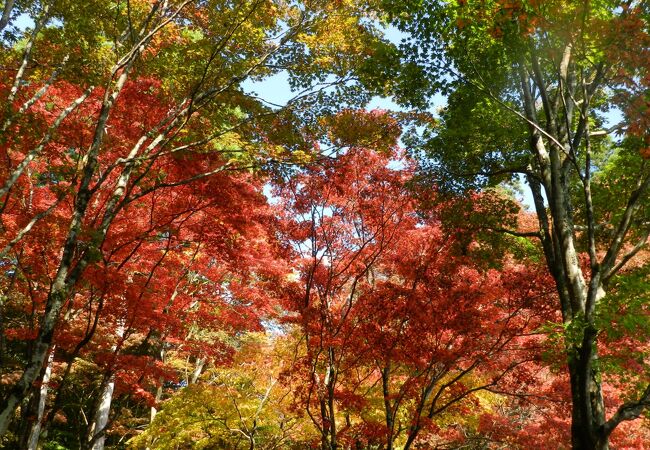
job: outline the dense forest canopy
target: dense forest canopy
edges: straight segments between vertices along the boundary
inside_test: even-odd
[[[3,0],[0,12],[0,448],[39,449],[463,449],[644,449],[650,441],[650,112],[650,3],[639,0]],[[251,91],[271,78],[292,96],[280,106]],[[394,110],[367,107],[377,97],[400,106]],[[524,191],[529,205],[518,202]]]

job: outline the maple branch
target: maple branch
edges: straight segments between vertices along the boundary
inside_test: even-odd
[[[448,167],[441,167],[437,169],[447,175],[452,179],[457,178],[466,178],[479,176],[484,177],[490,177],[504,175],[522,174],[530,177],[535,176],[526,166],[514,166],[501,169],[487,170],[478,170],[465,172],[452,169]]]
[[[559,127],[558,135],[568,148],[567,157],[564,164],[567,168],[570,161],[579,172],[577,157],[578,145],[574,145],[574,141],[571,136],[572,132],[572,123],[574,107],[578,104],[575,100],[575,93],[577,88],[575,68],[571,67],[574,53],[573,46],[573,42],[569,42],[565,47],[563,56],[559,66],[558,76],[558,95],[564,110],[564,120]],[[589,98],[583,98],[583,110],[586,112],[589,106]],[[568,96],[571,101],[567,101],[567,94]]]
[[[211,171],[201,173],[183,180],[167,183],[160,183],[143,190],[132,196],[124,199],[121,203],[125,205],[132,202],[158,189],[165,188],[175,187],[187,184],[197,180],[205,178],[233,168],[231,164],[227,163]]]
[[[311,377],[309,387],[306,404],[306,410],[309,417],[312,422],[319,432],[322,438],[325,439],[327,438],[326,432],[323,426],[320,425],[311,410],[311,402],[312,396],[316,382],[314,379],[317,379],[317,376],[314,362],[310,373]],[[320,394],[317,395],[320,397]]]
[[[422,391],[415,413],[415,422],[409,428],[407,440],[404,446],[405,450],[410,449],[411,445],[417,437],[421,428],[422,415],[426,406],[426,403],[437,382],[449,371],[448,367],[444,366],[437,370],[436,372]],[[423,371],[423,374],[429,374],[435,363],[432,358],[426,371]]]
[[[158,143],[161,147],[161,151],[154,153],[151,152],[155,146],[149,145],[143,155],[135,157],[134,160],[141,162],[147,161],[161,157],[171,155],[205,145],[227,134],[236,130],[245,125],[253,122],[254,120],[278,114],[274,111],[252,115],[232,126],[222,130],[217,131],[206,137],[189,143],[177,146],[165,151],[162,150],[174,137],[167,138],[162,144]],[[112,170],[115,166],[129,162],[129,158],[119,158],[106,170]],[[213,150],[221,154],[236,153],[241,152],[240,148],[235,150]],[[166,131],[162,131],[159,136],[163,135],[172,129],[171,124],[166,129]],[[107,179],[107,173],[102,177]],[[183,114],[182,110],[181,112],[176,114]]]
[[[514,392],[510,391],[491,387],[487,387],[485,390],[492,393],[505,396],[514,397],[524,400],[531,398],[542,400],[549,402],[558,402],[558,399],[551,397],[547,395],[543,395],[530,393],[518,392]]]
[[[128,27],[115,42],[115,48],[120,48],[127,39],[131,38],[131,45],[136,44],[133,38],[134,28],[132,20],[131,7],[130,0],[127,0],[127,17]],[[161,0],[156,0],[152,2],[151,9],[146,17],[142,22],[136,36],[142,36],[151,23],[157,12],[168,2]]]
[[[26,234],[30,232],[33,227],[37,222],[51,213],[58,204],[62,201],[63,197],[60,197],[51,205],[45,210],[35,215],[17,234],[0,252],[0,259],[5,257],[14,247]]]
[[[16,167],[11,173],[0,190],[0,198],[4,197],[22,174],[32,160],[37,157],[54,136],[56,131],[64,120],[87,99],[94,89],[94,86],[90,86],[76,99],[61,112],[54,122],[48,129],[45,135],[36,147],[29,151],[22,161]]]
[[[463,378],[482,362],[480,358],[474,361],[470,366],[463,370],[462,370],[450,380],[440,386],[436,394],[432,400],[430,408],[427,416],[430,420],[438,413],[444,410],[464,397],[464,396],[461,397],[449,402],[441,407],[436,409],[435,407],[442,394],[446,389],[454,384]]]
[[[192,90],[188,107],[188,116],[186,122],[179,128],[181,128],[186,124],[193,112],[193,104],[195,97],[208,76],[209,70],[213,62],[217,57],[225,48],[230,39],[234,34],[250,17],[255,11],[259,3],[259,0],[257,0],[251,7],[249,11],[223,35],[208,57],[201,74],[199,81],[197,81],[195,86]],[[228,88],[232,85],[231,83]]]
[[[487,389],[498,384],[498,383],[506,374],[522,364],[533,361],[534,359],[526,360],[519,361],[510,365],[501,372],[488,383],[471,388],[449,401],[434,411],[429,413],[429,418],[431,418],[447,409],[454,404],[465,398],[472,393]]]
[[[32,97],[25,101],[16,113],[9,113],[2,127],[2,132],[4,132],[10,127],[13,122],[13,120],[16,116],[24,113],[37,101],[46,93],[56,79],[68,60],[70,55],[66,54],[60,64],[55,68],[50,76],[39,90],[34,93]]]

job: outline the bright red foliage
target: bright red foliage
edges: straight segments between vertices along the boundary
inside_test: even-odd
[[[441,413],[465,415],[481,402],[475,394],[488,390],[511,393],[523,392],[536,380],[544,341],[535,331],[547,321],[555,318],[552,305],[553,288],[542,267],[520,265],[505,257],[500,270],[484,270],[465,245],[456,245],[470,236],[445,228],[433,211],[423,217],[408,186],[411,175],[408,160],[391,161],[389,156],[354,146],[336,160],[315,163],[281,189],[281,194],[289,220],[285,233],[287,245],[294,250],[300,286],[288,308],[296,313],[286,320],[300,324],[305,340],[305,356],[294,365],[292,377],[302,384],[304,404],[324,443],[347,446],[400,442],[408,448],[413,444],[453,439],[453,430],[435,423]],[[371,404],[372,392],[384,400],[381,406]],[[362,418],[352,422],[350,415]],[[379,407],[382,414],[372,413]]]
[[[64,320],[55,332],[56,361],[64,360],[69,367],[76,356],[91,361],[107,376],[115,375],[117,392],[128,392],[153,404],[155,388],[166,380],[178,382],[180,375],[165,364],[165,354],[173,352],[176,357],[210,360],[221,364],[234,349],[222,339],[247,330],[262,330],[261,321],[275,314],[286,270],[273,243],[274,216],[262,192],[263,181],[245,172],[230,172],[222,155],[206,146],[184,151],[169,151],[172,146],[157,148],[139,161],[112,218],[107,217],[125,159],[147,130],[155,129],[172,108],[158,94],[158,81],[142,78],[126,84],[109,120],[90,200],[76,244],[75,261],[90,260],[63,306]],[[70,115],[28,169],[19,177],[6,198],[2,213],[4,232],[0,238],[7,283],[3,288],[8,300],[3,306],[9,321],[4,325],[7,337],[27,342],[35,337],[39,326],[34,319],[42,313],[57,269],[74,206],[79,164],[91,140],[101,92],[96,89],[89,99]],[[61,109],[81,94],[79,89],[61,81],[31,108],[31,116],[13,125],[15,133],[1,143],[5,157],[0,168],[3,179],[38,143],[29,141],[36,133],[22,133],[23,127],[48,127]],[[32,228],[14,243],[20,230],[41,214]]]

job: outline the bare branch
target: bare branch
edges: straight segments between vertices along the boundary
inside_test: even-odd
[[[12,11],[14,6],[15,0],[7,0],[3,3],[5,3],[3,11],[2,16],[0,19],[0,31],[2,31],[8,24],[11,17]]]
[[[637,401],[629,402],[624,403],[608,421],[603,426],[603,432],[605,436],[609,436],[614,429],[623,421],[633,420],[639,417],[645,409],[650,408],[650,383],[645,389]]]
[[[641,200],[646,197],[647,192],[650,185],[650,173],[639,179],[636,190],[630,196],[627,205],[609,248],[602,262],[603,279],[604,281],[611,277],[615,273],[614,268],[616,264],[616,260],[622,247],[626,235],[629,229],[635,214],[641,204]]]

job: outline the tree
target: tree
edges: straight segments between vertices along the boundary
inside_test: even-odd
[[[29,316],[31,333],[21,337],[28,344],[18,359],[21,375],[4,390],[0,414],[0,436],[5,434],[19,405],[34,389],[56,335],[71,316],[61,316],[103,261],[110,261],[110,241],[122,214],[147,211],[146,202],[165,201],[162,192],[173,191],[180,196],[184,187],[212,178],[230,184],[235,178],[217,176],[292,161],[291,151],[311,149],[311,141],[300,134],[296,110],[328,97],[318,91],[321,82],[331,86],[350,79],[365,61],[350,52],[385,46],[364,18],[363,4],[342,2],[336,32],[329,35],[332,7],[329,2],[224,1],[168,0],[153,1],[138,0],[122,2],[30,1],[4,2],[0,26],[6,30],[1,59],[8,75],[0,84],[4,107],[1,116],[3,158],[0,191],[3,233],[1,241],[4,271],[2,304],[30,294],[34,306]],[[245,94],[241,86],[246,79],[260,79],[286,69],[295,86],[307,90],[285,109],[276,112],[254,96]],[[347,50],[338,45],[340,36],[355,37],[355,44]],[[19,18],[30,17],[34,25],[21,28]],[[352,91],[361,92],[361,83],[348,83]],[[40,266],[23,258],[41,258]],[[129,243],[135,253],[141,243]],[[288,142],[292,143],[278,149],[278,141]],[[102,296],[89,298],[90,305]]]
[[[275,293],[268,286],[281,286],[277,279],[284,270],[272,245],[273,218],[262,192],[262,181],[248,173],[223,171],[171,189],[160,189],[127,203],[115,217],[95,258],[63,307],[65,319],[53,336],[57,357],[65,361],[63,372],[54,371],[58,386],[53,403],[45,419],[45,426],[61,408],[70,375],[85,363],[87,368],[96,364],[95,378],[98,384],[94,397],[104,398],[104,407],[91,399],[81,408],[89,418],[101,410],[102,423],[108,418],[113,394],[103,394],[114,389],[116,394],[128,394],[152,404],[155,398],[149,392],[166,381],[179,381],[177,372],[170,369],[160,354],[174,349],[188,356],[219,362],[227,359],[229,345],[219,345],[218,333],[233,334],[248,329],[259,329],[261,319],[273,310]],[[62,205],[38,223],[33,231],[14,246],[22,279],[16,282],[5,305],[5,317],[11,320],[5,330],[13,343],[38,331],[37,323],[24,320],[24,309],[31,309],[32,318],[44,303],[43,294],[33,286],[49,284],[49,260],[55,259],[60,237],[49,230],[65,230],[57,224],[67,221],[66,205]],[[117,107],[111,136],[118,142],[127,142],[137,131],[141,111],[136,108],[125,110]],[[190,178],[206,168],[190,164],[191,155],[178,155],[155,170],[164,170],[167,180]],[[148,102],[148,119],[156,121],[157,101],[145,92],[150,83],[141,82],[125,87],[125,95],[136,104]],[[12,344],[7,369],[16,373],[24,352]],[[18,221],[26,220],[22,214],[33,212],[13,207],[6,216]],[[79,382],[78,377],[73,389],[93,392],[92,383]],[[95,426],[89,439],[101,439],[102,426]],[[104,206],[106,192],[97,193],[97,205]],[[79,411],[62,408],[68,417],[75,416]],[[78,434],[89,432],[82,423]],[[203,335],[209,330],[211,342]],[[60,189],[65,180],[55,184]],[[89,379],[94,372],[87,370]]]
[[[413,176],[411,161],[397,157],[394,139],[369,140],[384,151],[383,155],[359,146],[374,129],[362,127],[371,116],[377,125],[387,122],[380,112],[353,112],[354,125],[348,127],[347,112],[339,118],[347,126],[333,129],[333,140],[349,144],[344,153],[335,159],[314,162],[278,190],[288,213],[285,237],[288,247],[295,252],[296,276],[301,284],[288,308],[296,313],[285,320],[300,325],[305,345],[291,371],[293,382],[300,386],[302,403],[321,438],[321,449],[382,446],[389,449],[401,446],[407,449],[445,434],[437,425],[479,403],[477,395],[491,391],[513,393],[515,384],[522,391],[534,362],[541,358],[542,339],[535,331],[554,316],[548,305],[548,277],[508,260],[499,268],[488,269],[482,252],[493,252],[496,247],[476,239],[476,231],[463,224],[463,208],[458,202],[423,211],[417,208],[416,193],[408,188]],[[486,194],[487,202],[476,196],[469,207],[474,209],[494,203],[497,199]],[[445,224],[440,217],[453,211],[460,217]]]
[[[289,338],[280,336],[270,337],[260,333],[250,333],[240,337],[235,345],[238,349],[231,363],[224,367],[208,370],[204,376],[206,382],[183,389],[180,393],[164,403],[162,410],[144,433],[129,441],[130,448],[160,448],[191,445],[195,448],[269,449],[292,448],[304,448],[311,437],[305,420],[290,409],[292,386],[280,382],[283,367],[290,358],[291,343]]]
[[[307,382],[300,383],[306,390],[303,394],[306,411],[320,435],[322,449],[337,449],[341,438],[337,420],[338,415],[339,381],[346,350],[355,344],[349,340],[349,318],[358,293],[376,261],[390,242],[397,238],[401,222],[410,220],[406,206],[410,199],[404,195],[396,195],[404,189],[404,173],[387,169],[388,158],[354,146],[369,140],[388,153],[394,151],[399,128],[391,117],[379,111],[345,111],[329,124],[331,141],[337,146],[350,148],[346,154],[336,158],[319,160],[287,182],[279,193],[283,200],[287,223],[284,238],[287,248],[297,256],[296,271],[302,285],[297,289],[287,308],[298,313],[294,320],[299,322],[305,332],[306,352],[303,362],[299,366]]]
[[[553,313],[545,304],[549,295],[548,281],[534,266],[530,270],[509,260],[502,268],[486,270],[475,262],[479,258],[458,254],[453,233],[446,233],[432,222],[402,233],[399,242],[377,266],[377,280],[359,299],[355,327],[359,335],[355,353],[367,355],[366,362],[381,374],[388,448],[392,448],[402,432],[404,449],[416,447],[418,442],[426,442],[426,435],[437,435],[444,443],[444,423],[465,421],[462,416],[471,408],[481,409],[481,395],[491,392],[506,394],[529,392],[532,383],[531,374],[541,357],[544,339],[538,332],[540,326],[553,317]]]
[[[647,6],[644,2],[626,1],[589,2],[480,0],[449,2],[385,2],[390,17],[402,30],[411,33],[411,40],[404,43],[405,58],[423,67],[430,82],[450,92],[449,103],[442,113],[440,129],[432,130],[425,150],[433,163],[428,169],[440,185],[458,191],[515,180],[521,174],[531,189],[539,230],[525,234],[538,240],[557,289],[565,331],[565,352],[572,396],[572,446],[577,449],[607,448],[609,436],[621,422],[638,418],[650,404],[647,368],[633,376],[640,386],[630,398],[608,412],[601,383],[607,372],[599,357],[604,343],[603,328],[611,303],[607,294],[626,265],[642,254],[648,239],[648,189],[650,185],[650,167],[647,162],[645,122],[648,114],[640,105],[647,94],[647,47],[639,48],[638,43],[648,41]],[[607,115],[616,106],[624,113],[624,122],[608,130]],[[623,138],[617,142],[606,137],[616,131]]]

